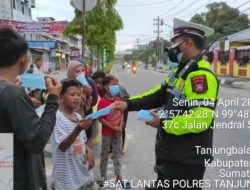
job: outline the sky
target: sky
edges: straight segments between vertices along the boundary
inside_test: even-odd
[[[161,32],[160,36],[168,40],[170,39],[170,34],[172,30],[169,26],[173,26],[173,18],[177,18],[189,21],[192,16],[197,13],[206,12],[207,10],[205,6],[210,3],[215,2],[220,2],[224,0],[118,0],[116,7],[116,9],[122,18],[124,24],[124,28],[120,31],[117,32],[117,39],[116,50],[119,51],[129,49],[135,47],[136,44],[145,44],[155,39],[158,35],[154,32],[157,30],[154,19],[155,19],[159,16],[160,19],[163,19],[165,24],[170,25],[168,26],[165,25],[160,27]],[[74,16],[74,9],[70,5],[69,0],[36,0],[36,7],[33,11],[33,18],[35,21],[37,16],[40,17],[45,16],[54,17],[57,21],[64,20],[71,21]],[[250,14],[250,1],[246,0],[228,0],[226,1],[231,7],[238,8],[242,12]]]

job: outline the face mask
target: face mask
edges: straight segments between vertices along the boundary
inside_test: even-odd
[[[179,45],[180,47],[181,43],[185,42],[183,41],[182,41],[178,44],[174,44],[169,48],[168,52],[168,56],[170,61],[180,63],[181,60],[183,56],[183,53],[181,51]]]
[[[112,96],[116,96],[120,91],[120,89],[119,85],[114,85],[110,86],[110,93]]]
[[[84,86],[88,86],[89,84],[84,74],[80,74],[76,79]]]
[[[170,69],[174,69],[178,67],[178,63],[174,62],[172,62],[169,58],[168,60],[168,64]]]

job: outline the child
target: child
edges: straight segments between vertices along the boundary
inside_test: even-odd
[[[89,128],[91,124],[91,120],[87,119],[83,119],[79,114],[74,111],[79,105],[81,101],[81,86],[78,82],[71,80],[67,80],[62,83],[63,85],[60,98],[61,102],[61,109],[57,112],[56,119],[56,123],[54,131],[52,135],[52,148],[53,152],[52,154],[54,167],[53,172],[54,185],[56,190],[87,190],[92,189],[93,185],[93,173],[89,170],[94,167],[95,163],[93,155],[90,149],[85,145],[86,141],[86,137],[85,130]]]
[[[80,75],[84,75],[89,85],[84,86],[82,89],[82,98],[80,106],[76,111],[78,113],[83,117],[92,113],[93,113],[93,111],[92,107],[96,105],[97,103],[98,93],[97,88],[93,80],[87,77],[86,74],[86,68],[80,60],[74,60],[70,62],[67,67],[67,73],[68,79],[72,80],[76,80],[76,78]],[[91,139],[93,130],[92,127],[90,129],[86,130],[86,133],[88,141],[88,145],[92,144],[91,143]]]
[[[122,187],[127,189],[130,187],[130,183],[125,183],[121,174],[121,168],[122,162],[121,164],[122,148],[122,137],[121,135],[122,131],[123,119],[123,115],[122,111],[111,111],[111,113],[107,115],[100,118],[99,119],[102,125],[102,148],[100,168],[101,172],[101,177],[99,181],[99,185],[102,186],[106,178],[108,158],[109,156],[110,146],[112,146],[113,158],[116,178],[118,182],[122,185]],[[121,100],[116,96],[119,92],[119,87],[116,83],[115,79],[111,75],[104,78],[102,83],[105,91],[104,97],[100,100],[98,106],[98,110],[99,110],[111,105],[113,102]]]

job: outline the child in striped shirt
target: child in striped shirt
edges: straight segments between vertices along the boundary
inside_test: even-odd
[[[81,98],[81,87],[79,83],[73,80],[68,80],[63,82],[63,86],[60,99],[61,103],[61,109],[57,112],[56,119],[56,123],[54,131],[52,135],[52,155],[54,167],[53,172],[54,188],[57,190],[86,190],[95,189],[93,179],[93,174],[91,171],[95,164],[94,158],[90,148],[86,146],[86,137],[85,130],[91,126],[91,120],[87,119],[82,119],[82,117],[73,110],[77,109],[80,104]]]

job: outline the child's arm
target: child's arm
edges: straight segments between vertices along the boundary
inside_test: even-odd
[[[119,136],[122,132],[123,124],[124,114],[122,114],[121,118],[120,122],[121,120],[120,125],[118,129],[119,131],[115,134]]]
[[[87,129],[89,128],[91,124],[91,120],[87,119],[80,121],[69,136],[63,140],[61,144],[59,145],[59,149],[64,152],[72,145],[82,130],[83,129]]]
[[[99,118],[99,120],[101,124],[106,126],[108,128],[114,131],[115,132],[117,132],[117,129],[115,128],[108,122],[104,119],[103,118]]]
[[[95,161],[94,156],[89,146],[86,145],[86,156],[89,167],[88,170],[90,170],[95,167]]]

